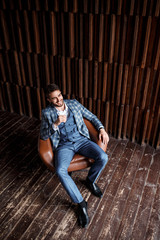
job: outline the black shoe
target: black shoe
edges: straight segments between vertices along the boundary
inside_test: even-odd
[[[86,206],[83,206],[83,207],[79,205],[78,206],[78,218],[79,224],[84,228],[85,226],[86,228],[89,222],[89,219],[87,211],[87,202],[85,202],[86,204]]]
[[[96,196],[100,198],[104,195],[103,194],[100,189],[96,183],[92,183],[87,177],[86,182],[86,184],[90,191]]]

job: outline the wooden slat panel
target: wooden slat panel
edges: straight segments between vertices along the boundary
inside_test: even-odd
[[[104,70],[102,71],[104,71],[103,74],[103,85],[102,89],[103,87],[102,97],[102,101],[106,102],[104,101],[106,101],[106,97],[107,83],[107,77],[108,65],[105,61],[104,63],[104,67],[103,65]]]
[[[72,59],[75,55],[75,46],[74,31],[74,15],[73,13],[69,13],[69,50],[70,56]]]
[[[123,64],[124,60],[125,48],[126,35],[127,27],[127,17],[125,16],[123,16],[123,29],[121,42],[120,51],[120,64]]]
[[[17,80],[19,85],[22,85],[21,78],[20,69],[18,55],[16,51],[13,52],[14,56],[14,59],[15,65],[17,76]]]
[[[78,94],[80,98],[83,98],[84,94],[83,93],[83,61],[81,58],[79,61],[79,85],[78,83],[79,94]]]
[[[45,71],[45,77],[46,83],[45,81],[46,85],[48,85],[50,84],[50,77],[49,64],[49,59],[48,58],[49,56],[45,54],[44,57]]]
[[[1,78],[3,82],[6,82],[6,76],[7,74],[5,72],[5,65],[4,60],[2,56],[2,53],[0,53],[0,64],[1,74]]]
[[[84,97],[87,99],[88,98],[89,84],[88,67],[88,60],[85,60],[84,65],[85,65],[84,68]]]
[[[93,21],[94,17],[93,19],[93,14],[89,14],[89,48],[88,52],[89,50],[88,55],[88,60],[91,61],[93,57],[93,31],[94,25]]]
[[[113,61],[114,48],[115,36],[115,27],[116,27],[115,23],[116,25],[115,20],[115,15],[112,15],[111,18],[111,24],[110,35],[110,39],[109,54],[109,63],[112,63]]]
[[[65,14],[61,13],[61,32],[62,36],[61,34],[62,38],[61,40],[62,42],[62,56],[65,56],[65,33],[64,26],[65,28],[64,21],[64,15]]]
[[[40,77],[39,73],[40,75],[39,66],[39,61],[37,53],[36,55],[35,53],[33,57],[34,59],[34,66],[35,74],[35,78],[34,82],[36,82],[36,86],[39,87],[40,87]]]
[[[26,92],[27,106],[28,110],[27,108],[29,116],[32,117],[33,115],[32,110],[32,106],[31,97],[30,88],[26,86],[25,90]]]
[[[45,12],[42,12],[42,17],[41,18],[42,24],[42,28],[43,30],[41,34],[43,35],[43,42],[44,40],[43,47],[41,48],[43,48],[45,53],[48,53],[48,48],[49,48],[47,40],[47,31],[46,20],[46,16]]]
[[[153,132],[153,136],[152,145],[155,146],[156,144],[156,139],[158,136],[159,131],[160,117],[160,104],[158,107],[157,105],[157,110],[156,115],[153,121],[153,127],[154,125]]]
[[[51,12],[50,15],[50,31],[51,35],[50,33],[51,39],[51,47],[53,56],[55,56],[57,53],[57,34],[56,19],[56,14],[53,12]]]
[[[98,83],[98,63],[99,62],[95,61],[94,66],[94,86],[93,99],[97,100],[95,99],[97,99],[97,95]]]
[[[135,61],[136,49],[137,42],[138,32],[139,16],[136,16],[135,21],[134,33],[133,40],[132,52],[131,57],[131,66],[134,66]]]
[[[98,61],[101,62],[102,62],[103,56],[103,45],[104,31],[104,15],[101,14],[100,16],[100,20],[99,33],[99,52],[98,50],[99,54]]]
[[[123,122],[123,139],[126,139],[127,137],[127,126],[129,118],[129,110],[130,106],[129,105],[125,105],[124,119]]]
[[[32,52],[31,37],[29,24],[28,13],[25,9],[25,11],[23,11],[24,21],[25,33],[26,35],[25,36],[27,44],[27,50],[28,52]]]
[[[13,99],[13,97],[11,93],[11,86],[7,81],[6,83],[6,87],[8,99],[9,107],[10,112],[14,112]]]
[[[152,19],[150,16],[148,17],[147,26],[145,39],[144,46],[144,50],[142,58],[141,68],[144,68],[145,67],[147,54],[149,41],[150,34],[151,28]]]
[[[0,84],[0,106],[1,110],[3,110],[4,112],[5,108],[3,98],[3,94],[2,87]]]
[[[119,52],[120,50],[119,46],[120,42],[120,38],[121,24],[121,16],[117,16],[116,19],[116,24],[115,35],[115,39],[114,54],[114,63],[116,63],[120,60],[118,60],[119,56]]]
[[[55,78],[56,80],[56,66],[57,68],[56,63],[56,59],[51,55],[50,57],[49,55],[49,59],[50,71],[50,82],[52,83],[56,82]],[[40,86],[42,87],[42,83]]]
[[[45,105],[44,88],[50,83],[57,83],[62,89],[63,94],[68,98],[76,97],[97,114],[109,132],[115,136],[124,138],[128,137],[141,143],[148,143],[155,146],[159,140],[152,126],[158,122],[157,107],[159,103],[158,90],[155,83],[158,78],[160,67],[160,42],[159,19],[160,4],[159,0],[153,1],[146,0],[140,1],[128,1],[124,0],[118,1],[84,1],[76,0],[70,1],[66,0],[60,1],[56,0],[34,1],[29,0],[7,1],[2,0],[0,4],[0,33],[1,35],[0,46],[1,51],[0,56],[0,80],[10,85],[2,85],[1,108],[14,111],[31,116],[40,116],[39,110]],[[17,100],[11,103],[12,93],[7,86],[14,90],[16,95]],[[37,112],[32,105],[34,96],[37,107]],[[27,89],[23,97],[22,88]],[[134,122],[134,113],[136,113],[136,122]],[[23,102],[20,106],[20,98]],[[36,95],[32,94],[35,90]],[[100,114],[104,111],[105,114]],[[152,108],[152,101],[154,104]]]
[[[10,39],[8,26],[7,26],[5,13],[7,12],[0,10],[0,17],[3,33],[5,47],[5,49],[10,49]]]
[[[20,87],[17,85],[16,84],[16,89],[18,104],[19,107],[18,111],[19,109],[19,114],[22,115],[23,115],[23,108],[22,104],[21,95]]]
[[[32,11],[33,26],[34,37],[35,49],[36,53],[40,53],[41,52],[40,37],[39,25],[38,20],[38,13],[34,11]]]
[[[160,13],[160,1],[158,0],[157,1],[155,9],[155,16],[158,17]]]
[[[28,53],[26,55],[27,60],[26,58],[27,64],[27,69],[28,73],[27,71],[28,78],[29,79],[27,79],[30,86],[33,86],[33,80],[32,75],[33,77],[32,72],[32,58],[31,60],[32,56],[32,55]]]
[[[83,38],[84,34],[83,21],[84,21],[83,18],[84,18],[83,14],[80,14],[79,25],[80,25],[79,28],[80,29],[79,36],[79,42],[80,40],[79,45],[80,45],[79,48],[79,54],[80,58],[83,58],[84,50],[84,43]]]

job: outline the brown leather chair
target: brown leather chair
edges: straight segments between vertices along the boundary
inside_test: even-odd
[[[38,150],[40,157],[45,164],[49,169],[53,171],[55,170],[54,165],[54,155],[50,139],[45,140],[39,139],[38,144]],[[72,160],[68,169],[68,172],[70,172],[87,168],[88,167],[94,162],[94,160],[83,156],[78,154],[75,154]],[[84,121],[89,131],[91,139],[95,142],[106,152],[107,146],[107,144],[103,144],[101,140],[98,139],[98,132],[90,121],[84,119]]]

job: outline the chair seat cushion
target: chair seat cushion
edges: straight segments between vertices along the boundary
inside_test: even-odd
[[[88,158],[83,156],[79,154],[75,154],[71,162],[71,163],[76,161],[85,160],[83,159],[88,159]]]
[[[80,170],[78,169],[84,169],[91,166],[94,162],[94,160],[90,158],[77,154],[75,154],[72,160],[68,169],[68,172]]]

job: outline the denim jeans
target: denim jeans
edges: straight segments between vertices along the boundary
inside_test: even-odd
[[[66,143],[60,144],[56,150],[55,155],[55,164],[56,172],[63,186],[73,202],[75,203],[79,203],[83,201],[83,198],[81,194],[73,180],[69,175],[67,170],[73,157],[75,153],[77,153],[90,158],[93,158],[95,161],[91,167],[88,173],[88,177],[91,182],[95,182],[98,177],[108,161],[108,157],[106,153],[95,143],[87,138],[82,136],[79,140],[75,142],[71,142],[67,141]]]

